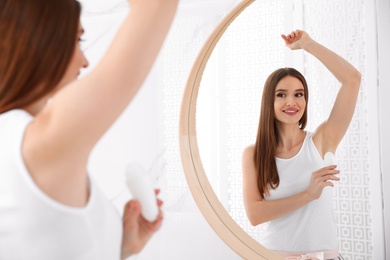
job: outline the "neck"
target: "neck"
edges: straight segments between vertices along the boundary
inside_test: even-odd
[[[44,108],[48,101],[48,97],[45,97],[25,107],[22,108],[27,111],[27,112],[33,116],[35,116]]]
[[[301,143],[305,135],[305,131],[301,130],[298,125],[292,125],[278,124],[277,127],[278,127],[279,139],[278,148],[284,150],[290,150],[291,148],[296,146],[296,145]]]

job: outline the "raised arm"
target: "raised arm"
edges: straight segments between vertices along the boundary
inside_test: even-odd
[[[36,122],[45,122],[45,129],[49,134],[50,142],[70,150],[76,146],[84,153],[88,154],[98,140],[119,116],[136,94],[149,72],[159,52],[174,16],[177,0],[151,1],[133,1],[130,12],[118,32],[105,56],[93,71],[80,80],[63,89],[37,118]]]
[[[361,78],[359,71],[343,58],[314,40],[305,32],[300,30],[297,30],[288,35],[282,35],[287,47],[293,50],[298,49],[303,49],[318,59],[335,77],[341,84],[341,87],[338,93],[329,118],[319,126],[314,134],[313,138],[323,157],[325,152],[330,151],[334,152],[345,134],[353,117],[359,90]]]
[[[178,0],[134,0],[130,2],[131,8],[107,52],[95,69],[83,78],[72,82],[57,93],[41,112],[37,114],[34,121],[28,126],[24,143],[23,152],[27,166],[31,174],[40,186],[68,188],[75,188],[75,184],[79,185],[85,177],[85,173],[89,155],[91,151],[97,142],[124,110],[136,94],[147,76],[158,54],[171,25],[177,6]],[[62,185],[47,185],[52,181]],[[58,189],[52,187],[54,191],[46,193],[58,193]],[[64,196],[56,196],[66,198],[64,191]],[[46,180],[41,176],[47,176]]]

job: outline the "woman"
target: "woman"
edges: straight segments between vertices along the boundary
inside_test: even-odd
[[[123,259],[140,251],[162,222],[161,211],[157,221],[150,223],[140,216],[140,204],[136,201],[130,201],[126,204],[122,223],[118,214],[87,173],[88,158],[93,147],[119,116],[136,94],[148,73],[159,51],[173,19],[178,0],[130,0],[131,9],[106,54],[96,68],[82,79],[76,80],[80,70],[89,65],[78,45],[84,29],[80,25],[80,4],[75,0],[1,0],[0,5],[0,209],[0,259],[73,259]],[[161,207],[161,201],[156,202]]]
[[[358,95],[360,83],[360,73],[348,62],[330,50],[315,41],[304,31],[297,30],[288,35],[282,35],[287,47],[293,50],[302,49],[311,54],[324,64],[341,84],[335,103],[328,119],[318,126],[313,133],[304,131],[307,119],[308,88],[304,77],[297,70],[290,68],[278,69],[270,75],[264,86],[259,124],[256,143],[246,148],[243,153],[242,163],[243,173],[243,188],[244,202],[247,215],[252,225],[256,226],[262,223],[268,222],[266,234],[261,243],[268,248],[286,257],[300,257],[305,255],[311,259],[335,259],[339,257],[337,236],[335,223],[333,217],[332,190],[325,187],[333,187],[333,181],[339,181],[336,165],[324,167],[323,159],[326,152],[334,153],[347,130],[352,118]]]

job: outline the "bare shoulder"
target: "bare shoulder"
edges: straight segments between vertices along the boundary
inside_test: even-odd
[[[243,150],[242,159],[242,169],[243,179],[244,183],[247,183],[247,188],[249,184],[250,183],[256,183],[257,177],[257,172],[254,159],[255,148],[255,144],[252,144],[247,147]]]
[[[255,144],[252,144],[248,146],[243,150],[243,157],[249,157],[247,156],[253,157],[255,150]]]
[[[246,164],[249,162],[252,162],[253,164],[253,158],[255,151],[255,144],[252,144],[248,146],[243,150],[242,157],[242,162]]]

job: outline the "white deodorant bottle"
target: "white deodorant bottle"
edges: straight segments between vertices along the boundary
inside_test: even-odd
[[[335,155],[331,152],[326,152],[324,156],[324,166],[336,165]]]
[[[153,188],[150,182],[147,177],[148,177],[145,169],[138,163],[132,163],[127,166],[126,171],[126,182],[129,189],[134,198],[140,202],[141,206],[141,213],[144,218],[150,222],[155,221],[158,215],[159,211],[158,209],[156,196]]]

